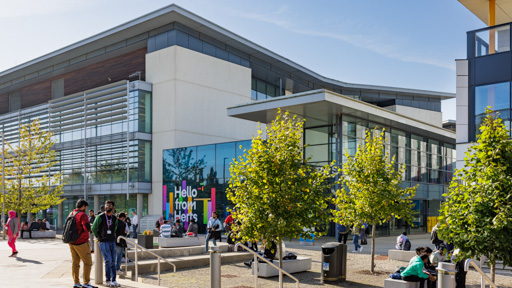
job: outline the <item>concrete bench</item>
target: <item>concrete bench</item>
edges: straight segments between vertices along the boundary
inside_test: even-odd
[[[56,236],[56,231],[52,230],[48,230],[44,231],[31,231],[31,237],[34,238],[55,238]],[[28,238],[29,237],[29,233],[28,231],[24,231],[24,238]],[[22,231],[20,231],[20,237],[21,239],[21,235]]]
[[[306,257],[298,256],[297,259],[291,260],[283,260],[283,270],[289,273],[296,273],[311,270],[312,266],[312,257]],[[262,263],[258,262],[258,277],[262,277],[266,278],[280,275],[279,274],[279,271],[267,263]],[[279,261],[274,259],[273,264],[279,267]],[[254,270],[253,268],[252,274],[254,274]],[[254,267],[254,262],[253,265]]]
[[[205,238],[203,237],[177,237],[167,238],[159,237],[158,239],[160,248],[182,247],[191,246],[195,246],[204,245],[205,243]]]
[[[394,279],[389,278],[384,280],[384,288],[418,288],[420,283],[418,282],[410,282],[402,280]]]
[[[409,262],[412,257],[416,256],[416,252],[414,251],[410,251],[398,250],[394,249],[392,250],[388,250],[388,258],[391,260],[397,260],[407,262]]]

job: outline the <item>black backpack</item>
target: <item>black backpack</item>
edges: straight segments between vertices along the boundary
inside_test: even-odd
[[[75,214],[71,213],[67,218],[65,223],[63,232],[62,237],[62,241],[65,243],[74,243],[79,237],[78,231],[76,225],[76,215],[80,213],[81,212],[79,212]]]
[[[411,244],[409,240],[407,239],[403,244],[403,250],[406,251],[410,251],[411,247]]]

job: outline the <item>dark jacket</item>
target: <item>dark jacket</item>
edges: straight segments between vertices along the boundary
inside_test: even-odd
[[[116,238],[117,222],[117,217],[113,213],[108,219],[112,221],[110,228],[111,233],[109,235],[108,232],[107,217],[106,213],[102,213],[97,216],[94,222],[92,227],[92,231],[97,239],[101,242],[116,242]]]
[[[127,235],[126,231],[125,233],[126,227],[126,223],[118,219],[117,221],[116,230],[116,239],[118,236],[122,236],[126,237]],[[121,239],[118,244],[117,239],[116,241],[116,245],[123,248],[127,247],[127,244],[125,240],[123,239]]]

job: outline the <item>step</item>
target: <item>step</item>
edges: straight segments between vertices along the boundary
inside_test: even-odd
[[[173,257],[171,258],[165,257],[165,259],[174,264],[177,270],[179,269],[208,266],[210,262],[210,254],[203,254],[201,255],[197,255]],[[248,252],[225,252],[221,254],[221,263],[225,263],[242,262],[247,261],[253,258],[252,254]],[[138,271],[139,275],[142,274],[154,273],[158,271],[158,259],[150,259],[138,260]],[[173,266],[164,261],[160,260],[160,271],[173,271]],[[127,267],[128,271],[135,271],[135,262],[130,262]],[[123,262],[120,269],[124,271],[125,264]],[[132,278],[134,275],[132,272]]]
[[[166,258],[171,258],[187,256],[200,255],[205,251],[205,244],[200,246],[178,247],[172,248],[168,248],[148,249],[153,253],[161,257]],[[152,259],[156,257],[142,250],[138,249],[137,256],[139,260]],[[217,245],[221,252],[227,252],[229,245],[223,242],[219,243],[218,241]],[[128,258],[134,262],[135,256],[135,249],[133,248],[127,251]],[[209,246],[212,246],[211,242]]]

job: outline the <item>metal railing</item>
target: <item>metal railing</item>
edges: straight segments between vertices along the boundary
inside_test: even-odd
[[[158,286],[160,286],[160,259],[161,259],[174,267],[174,272],[176,272],[176,265],[172,263],[164,258],[152,252],[147,249],[123,236],[118,236],[117,240],[118,244],[121,239],[122,239],[131,244],[134,245],[135,249],[135,281],[138,282],[138,253],[137,249],[139,248],[143,251],[145,251],[154,256],[157,257],[158,261]],[[126,252],[125,263],[125,275],[127,275],[128,259]]]
[[[475,262],[473,259],[468,259],[465,261],[464,270],[465,271],[467,272],[469,268],[469,265],[472,264],[472,265],[479,274],[488,282],[491,287],[497,288],[497,287],[492,281],[481,269]],[[485,284],[482,278],[482,287],[486,285]]]
[[[237,251],[237,247],[241,247],[247,251],[254,255],[253,267],[254,275],[254,280],[255,288],[259,287],[258,286],[258,258],[262,259],[262,260],[278,270],[279,271],[296,281],[296,287],[299,288],[299,280],[293,276],[289,273],[275,265],[274,264],[255,252],[251,249],[244,245],[238,242],[235,246],[234,251]],[[280,287],[282,287],[282,277],[279,278],[280,284],[279,288]]]

